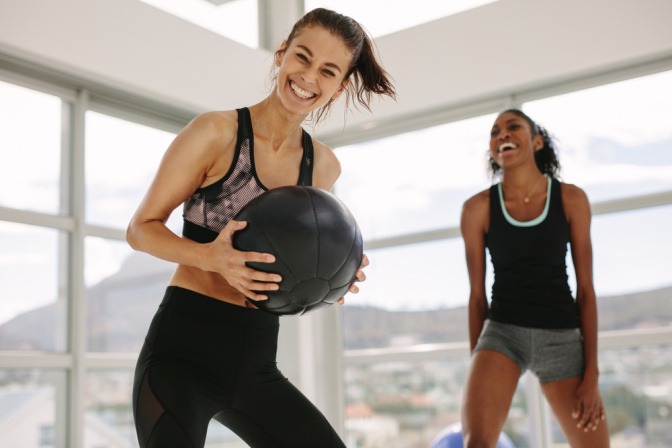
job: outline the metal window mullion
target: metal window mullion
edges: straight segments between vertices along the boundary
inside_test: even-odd
[[[662,192],[594,203],[591,204],[592,213],[595,216],[611,213],[624,212],[648,208],[672,205],[672,190]],[[410,244],[423,243],[447,239],[460,238],[461,234],[459,227],[455,226],[438,229],[369,240],[364,242],[365,250],[377,249],[395,247]]]
[[[71,175],[69,179],[70,203],[71,214],[74,218],[74,227],[70,240],[70,291],[69,326],[70,332],[69,336],[70,346],[73,362],[69,377],[68,447],[77,448],[84,448],[84,393],[86,342],[86,293],[84,284],[85,222],[85,120],[89,97],[88,91],[82,90],[77,93],[77,98],[73,106],[73,115]]]
[[[41,352],[5,350],[0,352],[0,366],[4,369],[8,368],[15,369],[36,369],[45,370],[49,369],[58,370],[68,370],[72,364],[71,355],[67,353],[50,353],[46,354]]]
[[[419,344],[404,347],[392,347],[344,350],[342,358],[345,364],[350,365],[384,362],[409,361],[433,359],[461,358],[469,355],[469,349],[468,342],[441,343]],[[672,327],[661,327],[650,329],[636,329],[605,331],[599,331],[598,340],[600,350],[606,349],[611,350],[638,347],[646,345],[672,345]]]
[[[339,313],[341,307],[335,306],[318,313],[313,313],[311,324],[311,335],[314,339],[313,348],[314,352],[312,357],[314,390],[316,394],[316,401],[322,410],[339,434],[345,435],[344,409],[342,357],[342,342],[338,335],[338,329],[340,325]]]
[[[84,231],[85,235],[89,236],[93,236],[112,240],[123,241],[125,242],[126,238],[125,233],[125,229],[116,228],[97,225],[92,225],[88,224],[84,226]]]
[[[612,213],[632,211],[641,209],[658,207],[672,205],[672,191],[661,192],[643,195],[600,202],[591,204],[592,214],[595,216]]]
[[[258,0],[258,33],[259,47],[274,52],[288,35],[291,30],[294,23],[304,14],[305,8],[303,0],[285,0],[281,2],[269,0]]]
[[[137,363],[138,353],[90,353],[85,359],[85,367],[87,371],[94,370],[120,370],[133,371]]]
[[[56,229],[68,232],[74,230],[74,220],[69,216],[64,216],[50,215],[38,212],[23,210],[0,206],[0,220],[10,222],[31,225]],[[63,172],[60,177],[67,180],[63,177]],[[64,189],[63,184],[60,189]]]
[[[526,394],[528,405],[528,409],[530,434],[527,440],[532,446],[542,448],[552,448],[551,420],[550,419],[549,408],[545,400],[539,381],[528,371],[526,374]]]
[[[74,220],[71,214],[71,187],[70,182],[72,170],[73,127],[73,100],[71,95],[70,99],[61,98],[61,121],[59,201],[58,218],[63,219],[64,223],[54,222],[60,224],[67,224],[67,228],[58,227],[57,237],[58,241],[57,252],[57,288],[54,320],[62,325],[68,322],[71,305],[69,298],[71,266],[69,262],[71,250],[72,233],[75,227]],[[56,407],[54,425],[55,442],[55,446],[67,446],[69,417],[68,413],[69,399],[68,374],[55,387],[55,403]],[[58,328],[55,336],[54,347],[58,350],[66,350],[65,357],[61,356],[53,360],[68,361],[61,369],[67,373],[73,369],[73,356],[68,351],[68,335],[65,329]]]
[[[76,97],[75,91],[71,88],[41,79],[34,78],[21,71],[15,71],[15,69],[5,67],[7,63],[0,54],[0,81],[12,84],[24,88],[55,96],[68,101],[74,101]]]

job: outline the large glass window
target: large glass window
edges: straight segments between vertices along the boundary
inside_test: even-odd
[[[86,116],[86,219],[88,223],[110,227],[125,228],[148,187],[158,167],[162,156],[174,137],[174,134],[113,117],[89,111]]]
[[[662,93],[672,91],[672,71],[661,73],[525,103],[523,110],[539,123],[547,126],[549,131],[557,138],[564,179],[571,183],[576,183],[586,191],[591,201],[596,202],[672,190],[672,128],[668,119],[672,114],[672,95]]]
[[[0,222],[0,310],[0,350],[64,351],[66,347],[67,327],[67,307],[65,282],[60,280],[61,270],[67,268],[58,257],[66,238],[60,231],[33,226],[4,222]]]
[[[404,356],[426,343],[465,342],[467,338],[467,315],[468,281],[461,238],[437,239],[437,230],[456,230],[462,201],[490,184],[485,169],[488,132],[495,115],[491,115],[337,149],[344,170],[336,191],[354,213],[366,238],[375,248],[366,251],[372,261],[360,294],[350,297],[342,318],[345,353],[346,427],[352,446],[367,446],[377,436],[391,446],[427,446],[427,436],[408,422],[423,421],[427,429],[434,424],[422,409],[413,407],[411,398],[403,399],[406,383],[431,384],[424,376],[431,354],[423,361],[407,361]],[[672,129],[664,118],[672,114],[672,98],[658,93],[672,89],[672,71],[529,102],[522,107],[557,139],[564,181],[583,187],[593,204],[611,200],[615,211],[602,214],[597,206],[592,226],[595,286],[598,297],[600,331],[638,331],[672,327],[672,305],[668,299],[672,285],[669,228],[672,223],[672,205],[639,208],[648,203],[637,196],[661,197],[672,190]],[[670,360],[664,355],[669,346],[634,346],[600,352],[601,386],[608,409],[612,446],[668,446],[671,410],[669,384],[665,380]],[[535,430],[527,412],[528,395],[519,391],[526,382],[537,380],[526,375],[520,383],[505,429],[517,447],[531,446]],[[552,442],[563,447],[564,440],[553,417]],[[417,402],[456,392],[448,388],[422,396]],[[571,288],[576,290],[571,254],[566,257]],[[384,358],[380,363],[359,363],[356,357],[363,354],[368,359]],[[492,287],[492,270],[489,259],[485,291]],[[614,97],[623,107],[614,107]]]
[[[601,350],[599,358],[600,366],[600,387],[608,422],[612,448],[640,447],[645,448],[660,448],[672,446],[672,385],[670,381],[672,377],[672,347],[668,345],[642,345],[635,347],[621,349]],[[556,420],[552,417],[553,427],[553,442],[560,446],[567,443]]]
[[[672,238],[668,235],[672,224],[672,205],[596,216],[593,221],[592,233],[594,256],[594,281],[599,300],[601,329],[608,330],[661,326],[672,326],[672,302],[669,295],[672,290],[672,259],[668,256],[672,250]]]
[[[85,419],[84,444],[85,448],[95,448],[100,447],[121,448],[134,447],[138,446],[133,417],[131,401],[133,378],[133,372],[120,370],[92,370],[87,372],[84,395],[85,403]]]
[[[465,357],[448,361],[432,359],[420,361],[402,361],[371,363],[354,363],[345,369],[345,411],[346,445],[353,448],[383,447],[429,447],[433,441],[439,446],[457,446],[445,440],[442,445],[435,441],[445,432],[460,431],[460,416],[464,384],[468,375],[469,359]],[[520,447],[526,447],[530,429],[526,390],[527,374],[521,381],[515,393],[509,419],[504,429],[505,434]]]
[[[87,347],[89,351],[96,352],[139,353],[150,322],[160,302],[175,265],[143,253],[135,253],[125,242],[89,237],[86,241],[87,260],[85,276],[90,282],[86,290],[88,319],[88,336]]]
[[[62,100],[57,97],[0,81],[0,177],[3,186],[0,190],[0,206],[57,214],[59,209],[61,153],[62,137]]]
[[[359,294],[347,296],[347,306],[342,308],[344,347],[350,349],[397,347],[428,343],[438,343],[463,341],[468,340],[466,306],[469,293],[468,280],[461,239],[451,239],[366,251],[371,263],[366,270],[368,280],[361,284]]]
[[[65,446],[66,434],[66,373],[59,370],[22,369],[1,369],[0,374],[0,438],[3,447],[39,447],[52,448]]]
[[[489,133],[494,114],[479,117],[336,149],[342,168],[342,174],[336,185],[336,191],[353,213],[367,241],[391,236],[458,226],[462,203],[472,195],[489,186],[486,167]]]
[[[130,354],[138,354],[152,315],[161,299],[173,266],[149,256],[133,252],[123,239],[123,231],[149,184],[174,134],[88,110],[84,122],[73,118],[85,101],[79,101],[75,92],[65,93],[70,100],[6,83],[0,81],[0,121],[2,160],[0,166],[3,188],[0,192],[0,277],[0,348],[4,370],[0,371],[0,440],[2,445],[64,448],[68,440],[82,439],[87,448],[137,446],[130,413],[132,373],[128,371]],[[86,216],[77,215],[82,208],[70,188],[85,177]],[[85,166],[79,164],[74,154],[74,135],[85,132]],[[98,367],[101,357],[81,359],[83,345],[91,352],[106,352],[103,365],[119,365],[122,370],[107,371]],[[78,408],[68,401],[74,393],[89,401],[85,415],[72,415]],[[74,431],[67,421],[70,416],[83,420],[82,427]],[[92,366],[84,375],[73,375],[76,364]],[[170,228],[179,232],[180,212],[168,222]],[[68,324],[68,315],[81,316],[87,324]],[[79,303],[86,303],[87,316],[80,315]],[[83,278],[84,285],[71,284],[77,278]],[[81,218],[89,225],[78,227]],[[61,179],[61,172],[69,173],[67,179]],[[78,256],[83,244],[84,260]]]

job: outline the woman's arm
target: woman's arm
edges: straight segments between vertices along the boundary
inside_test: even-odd
[[[243,228],[246,224],[231,220],[213,243],[202,244],[180,237],[167,228],[165,224],[170,214],[188,198],[197,188],[209,184],[226,173],[232,163],[237,131],[237,120],[231,112],[210,112],[197,117],[182,130],[170,145],[148,190],[131,220],[127,229],[127,240],[132,248],[171,262],[195,267],[207,271],[219,273],[234,287],[252,299],[261,300],[265,298],[251,290],[262,291],[277,288],[276,283],[263,283],[280,281],[279,276],[254,270],[245,266],[245,262],[272,262],[275,258],[269,254],[236,251],[232,246],[231,237],[234,232]]]
[[[597,362],[597,311],[596,296],[593,283],[592,256],[592,246],[590,234],[591,214],[589,202],[583,190],[573,185],[563,184],[563,205],[569,225],[571,254],[576,274],[577,285],[576,298],[579,311],[581,328],[584,341],[585,363],[585,373],[595,375],[599,373]]]
[[[579,421],[581,426],[592,425],[596,426],[596,422],[603,418],[603,412],[601,399],[599,395],[598,384],[599,370],[598,365],[597,342],[598,324],[596,295],[593,282],[593,266],[592,246],[590,234],[591,214],[589,201],[584,191],[574,185],[562,183],[563,206],[569,226],[571,254],[576,274],[577,285],[576,296],[583,342],[584,359],[585,365],[583,379],[578,391],[574,414]]]
[[[168,229],[165,224],[171,213],[179,206],[198,188],[204,183],[216,160],[215,153],[217,145],[215,139],[217,129],[223,127],[212,113],[199,116],[187,125],[175,138],[164,155],[153,181],[131,220],[126,233],[127,240],[133,249],[145,252],[168,261],[197,267],[204,269],[207,265],[204,246],[193,241],[181,238]]]
[[[489,223],[489,191],[487,190],[468,199],[463,206],[460,226],[465,248],[465,254],[470,286],[468,309],[470,351],[474,350],[486,318],[488,306],[485,290],[485,274],[486,270],[485,245],[485,236]]]

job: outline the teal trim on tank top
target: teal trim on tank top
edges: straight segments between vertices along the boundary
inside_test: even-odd
[[[498,185],[498,192],[502,211],[505,218],[510,224],[519,227],[531,227],[543,222],[547,215],[550,207],[550,202],[552,179],[547,176],[547,196],[544,209],[540,215],[529,221],[519,221],[510,216],[505,206],[503,195],[501,181]]]

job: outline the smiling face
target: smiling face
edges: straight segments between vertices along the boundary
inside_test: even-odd
[[[352,53],[345,45],[341,39],[320,27],[312,26],[301,29],[288,45],[283,44],[282,51],[276,54],[276,64],[279,68],[277,79],[276,94],[288,110],[298,113],[307,114],[337,98],[348,83],[344,79],[350,67]]]
[[[490,137],[490,153],[493,160],[503,168],[512,164],[517,163],[530,162],[534,164],[534,152],[542,148],[544,144],[543,137],[533,132],[532,127],[526,119],[512,112],[504,112],[498,116],[492,127]]]

